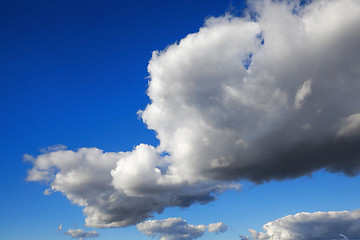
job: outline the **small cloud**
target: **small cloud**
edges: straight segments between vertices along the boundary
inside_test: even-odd
[[[44,190],[43,194],[47,196],[51,195],[52,191],[51,188],[47,188],[49,189]]]
[[[23,157],[23,161],[26,162],[30,162],[34,163],[35,159],[36,160],[33,156],[28,154],[24,154]]]
[[[250,238],[243,235],[241,235],[239,236],[241,240],[249,240]]]
[[[41,153],[47,153],[57,151],[63,150],[67,149],[67,146],[60,144],[55,144],[57,145],[53,145],[46,148],[41,148],[39,149]]]
[[[221,222],[217,222],[219,223],[212,223],[208,225],[208,231],[210,232],[221,233],[225,232],[228,228],[229,227],[225,224]]]
[[[61,232],[62,228],[62,224],[61,223],[58,227],[58,232]]]
[[[302,86],[297,92],[295,96],[295,100],[294,107],[296,110],[299,110],[302,106],[307,96],[311,95],[311,86],[312,82],[310,78],[309,80],[305,81]]]
[[[338,234],[345,239],[348,239],[345,235],[341,234]]]
[[[352,136],[360,133],[360,113],[356,113],[356,114],[349,115],[343,122],[337,134],[339,137],[343,137]]]
[[[85,238],[95,238],[99,236],[99,233],[96,231],[95,230],[87,232],[85,230],[81,229],[69,229],[69,230],[65,232],[65,234],[71,236],[73,238],[78,238],[78,240],[83,240]],[[61,226],[62,228],[62,225]]]
[[[157,236],[161,240],[165,239],[168,240],[190,240],[200,238],[205,232],[207,228],[209,232],[214,232],[218,233],[227,231],[227,226],[221,222],[216,223],[212,223],[207,226],[205,225],[191,225],[181,218],[169,218],[162,220],[150,220],[137,224],[137,229],[147,236],[151,236],[153,237]]]

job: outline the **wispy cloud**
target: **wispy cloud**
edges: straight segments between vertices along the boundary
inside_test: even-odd
[[[57,232],[61,232],[62,230],[62,224],[59,225],[57,230],[59,231]]]

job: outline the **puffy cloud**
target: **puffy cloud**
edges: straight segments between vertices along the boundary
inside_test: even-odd
[[[86,226],[99,227],[117,227],[135,224],[170,206],[186,207],[194,203],[208,203],[226,189],[240,187],[232,181],[246,179],[258,183],[275,179],[295,178],[323,168],[331,172],[342,172],[349,175],[358,174],[360,167],[359,95],[360,89],[360,49],[357,45],[360,41],[360,0],[346,0],[312,1],[305,6],[296,1],[259,1],[252,1],[252,8],[258,13],[255,21],[250,15],[242,18],[228,15],[208,19],[199,32],[187,36],[179,42],[162,51],[155,51],[147,67],[150,75],[148,92],[151,102],[139,114],[149,129],[155,130],[160,143],[157,147],[141,144],[130,152],[106,153],[96,148],[83,148],[76,151],[65,150],[62,146],[50,148],[37,157],[25,155],[24,159],[31,162],[34,167],[28,171],[28,181],[48,181],[51,187],[43,193],[60,192],[74,203],[84,208]]]
[[[70,236],[74,238],[78,238],[79,240],[83,240],[85,238],[95,238],[99,236],[99,233],[96,231],[95,230],[87,232],[82,229],[69,229],[69,230],[65,232],[65,234]]]
[[[87,226],[100,228],[107,227],[121,227],[135,224],[142,221],[151,216],[153,212],[162,212],[165,207],[174,206],[187,207],[197,202],[203,204],[214,200],[217,195],[229,188],[238,188],[237,184],[219,182],[207,180],[189,182],[177,176],[163,173],[163,169],[170,163],[159,157],[155,148],[141,143],[131,152],[106,153],[96,148],[82,148],[77,151],[61,150],[40,155],[36,158],[26,157],[32,159],[34,166],[28,173],[27,181],[50,181],[51,188],[46,190],[44,194],[48,195],[52,192],[61,192],[73,203],[83,207],[86,217],[85,222]]]
[[[208,231],[211,232],[215,232],[217,233],[224,232],[228,229],[227,225],[221,222],[217,222],[219,223],[212,223],[208,225]]]
[[[139,231],[143,232],[145,235],[152,236],[159,236],[159,240],[190,240],[195,239],[201,237],[205,232],[207,228],[209,232],[224,232],[227,230],[227,226],[221,222],[216,223],[212,223],[207,226],[205,225],[191,225],[181,218],[170,218],[162,220],[150,220],[140,223],[136,225]]]
[[[360,210],[353,210],[355,211],[325,212],[321,212],[309,213],[305,212],[287,216],[268,223],[263,226],[264,232],[257,232],[254,230],[250,229],[251,237],[239,236],[243,239],[250,239],[265,240],[269,239],[286,240],[318,240],[341,239],[360,239]]]
[[[168,169],[191,176],[199,175],[214,179],[248,179],[255,182],[260,182],[276,179],[294,178],[324,168],[329,171],[353,175],[359,173],[360,159],[360,134],[358,124],[360,80],[360,51],[358,45],[360,41],[360,2],[355,0],[310,1],[306,6],[300,6],[298,1],[251,1],[258,14],[256,21],[226,15],[222,17],[208,19],[204,27],[163,51],[154,53],[148,67],[150,78],[148,92],[151,102],[140,115],[149,128],[155,130],[160,141],[160,149],[170,154],[173,163]]]

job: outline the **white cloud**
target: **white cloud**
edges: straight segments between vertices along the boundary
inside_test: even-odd
[[[95,238],[99,236],[99,233],[96,231],[95,230],[87,232],[85,230],[81,229],[69,229],[69,230],[65,232],[65,234],[71,236],[73,238],[78,238],[79,240],[83,240],[85,238]]]
[[[306,80],[308,81],[305,81],[301,88],[297,91],[295,97],[295,101],[294,105],[295,109],[299,110],[302,106],[305,100],[305,98],[311,94],[311,80]]]
[[[62,231],[62,225],[61,223],[58,227],[58,232]]]
[[[149,236],[158,236],[160,240],[190,240],[195,239],[200,237],[204,234],[207,228],[211,232],[224,232],[227,230],[227,226],[221,222],[216,223],[212,223],[207,226],[205,225],[191,225],[181,218],[170,218],[162,220],[150,220],[140,223],[136,225],[138,230]]]
[[[121,227],[135,224],[148,218],[154,212],[162,212],[165,207],[174,206],[186,207],[196,203],[206,203],[215,199],[217,195],[229,188],[239,188],[237,184],[219,182],[208,180],[198,180],[190,182],[180,176],[168,173],[164,174],[161,169],[165,169],[169,163],[159,156],[154,147],[142,143],[131,152],[106,153],[96,148],[82,148],[77,151],[61,150],[40,155],[34,161],[34,166],[28,173],[28,181],[50,181],[51,189],[46,190],[45,193],[56,192],[61,192],[72,202],[84,208],[86,226],[99,228],[108,227]]]
[[[224,232],[228,229],[227,225],[223,224],[225,223],[219,222],[217,223],[212,223],[208,225],[208,231],[211,232],[215,232],[217,233]]]
[[[99,227],[120,227],[138,223],[169,206],[187,207],[195,203],[206,203],[215,199],[216,195],[230,188],[240,188],[233,182],[242,179],[247,179],[257,183],[277,179],[295,178],[323,168],[331,172],[343,172],[349,175],[358,174],[360,167],[360,136],[358,115],[360,111],[357,104],[360,100],[360,49],[357,45],[360,41],[360,0],[344,0],[314,1],[305,7],[295,6],[298,2],[260,0],[251,2],[259,15],[256,22],[249,17],[241,18],[228,15],[208,19],[199,32],[187,36],[178,43],[171,45],[166,50],[154,52],[148,66],[150,77],[148,92],[151,101],[144,111],[138,113],[149,128],[155,130],[160,143],[157,147],[141,144],[129,152],[106,153],[96,148],[82,148],[77,151],[53,148],[36,157],[25,155],[24,159],[34,164],[28,173],[27,181],[48,181],[51,188],[44,193],[61,192],[72,202],[84,208],[86,226]],[[351,139],[338,136],[348,136],[351,131]]]
[[[293,10],[298,1],[264,1],[251,1],[259,16],[256,22],[227,15],[222,17],[208,19],[204,27],[197,33],[191,34],[176,44],[169,46],[166,50],[154,53],[148,67],[150,78],[148,92],[151,102],[140,115],[149,128],[155,130],[160,141],[159,150],[169,152],[173,164],[168,168],[175,172],[181,172],[189,177],[198,175],[216,179],[234,179],[243,178],[258,182],[274,179],[294,178],[324,168],[330,171],[341,171],[351,175],[358,173],[360,162],[360,150],[354,146],[360,143],[359,132],[350,143],[338,138],[336,128],[345,116],[359,112],[356,102],[360,101],[359,65],[360,55],[358,44],[360,37],[358,26],[360,22],[360,2],[355,0],[325,1],[314,1],[303,8],[298,6],[296,15]],[[244,66],[244,61],[250,61],[249,66]]]
[[[356,113],[358,114],[353,114],[349,116],[343,121],[342,125],[337,134],[341,137],[350,136],[356,135],[360,133],[360,113]]]
[[[353,210],[355,211],[325,212],[321,212],[309,213],[305,212],[287,216],[268,223],[263,226],[264,232],[257,232],[254,230],[250,229],[251,237],[240,236],[241,238],[246,239],[268,240],[272,239],[283,240],[318,240],[341,239],[345,238],[341,236],[347,237],[344,239],[360,239],[360,210]]]

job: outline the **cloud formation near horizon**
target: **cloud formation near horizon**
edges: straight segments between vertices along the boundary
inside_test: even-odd
[[[95,230],[87,232],[85,230],[81,229],[69,229],[69,230],[65,232],[65,234],[71,236],[73,238],[78,238],[78,240],[83,240],[85,238],[95,238],[99,236],[99,233],[96,231]]]
[[[212,223],[208,225],[191,225],[181,218],[170,218],[162,220],[150,220],[140,223],[136,225],[138,230],[149,236],[159,236],[159,240],[192,240],[201,237],[205,232],[207,228],[209,232],[221,233],[227,231],[227,225],[221,222],[216,223]]]
[[[321,212],[309,213],[305,212],[287,216],[268,223],[263,226],[264,232],[256,232],[255,230],[249,229],[252,237],[240,236],[241,239],[246,240],[268,240],[272,239],[283,240],[314,240],[345,239],[360,239],[360,209],[352,211],[343,211],[337,212],[333,211],[329,212]]]
[[[169,46],[163,51],[154,52],[148,67],[150,78],[148,92],[151,102],[139,115],[147,126],[155,131],[160,142],[158,147],[141,144],[129,152],[106,153],[96,148],[82,148],[76,151],[56,147],[36,157],[24,156],[34,165],[28,174],[27,181],[47,181],[52,186],[44,193],[61,192],[74,203],[84,207],[87,227],[121,227],[138,223],[169,206],[187,207],[195,203],[204,204],[214,200],[217,195],[228,189],[239,189],[238,179],[246,179],[257,183],[299,177],[323,168],[331,172],[340,172],[350,175],[358,174],[360,167],[360,106],[360,65],[360,32],[358,27],[360,22],[360,0],[314,1],[305,6],[296,5],[297,1],[252,1],[252,7],[258,14],[256,20],[249,16],[241,18],[229,15],[209,18],[199,32],[187,36],[178,43]]]

